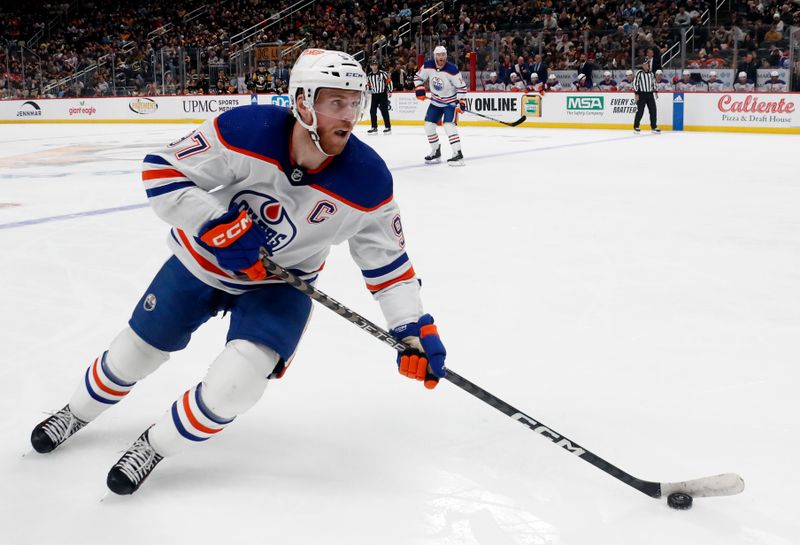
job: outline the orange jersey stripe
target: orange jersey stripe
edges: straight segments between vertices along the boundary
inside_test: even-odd
[[[410,267],[405,273],[398,277],[394,279],[375,285],[367,284],[368,289],[373,292],[379,291],[396,283],[413,278],[415,274],[413,267]]]
[[[221,431],[224,428],[215,429],[207,427],[200,423],[193,414],[190,407],[189,402],[189,393],[190,392],[186,391],[183,397],[183,406],[186,414],[189,420],[193,427],[200,431],[210,434],[215,434]]]
[[[217,267],[195,251],[191,245],[185,233],[181,229],[175,228],[178,234],[181,239],[183,246],[192,256],[196,260],[200,266],[208,271],[218,275],[224,276],[228,278],[233,278],[222,270]]]
[[[146,181],[154,179],[173,178],[187,178],[184,174],[177,170],[173,169],[156,169],[154,170],[148,170],[142,171],[142,180]]]

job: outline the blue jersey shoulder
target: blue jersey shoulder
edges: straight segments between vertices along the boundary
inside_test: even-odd
[[[442,70],[447,73],[453,75],[457,75],[460,73],[458,68],[455,64],[448,62],[447,62]]]
[[[369,146],[351,134],[347,145],[341,155],[337,157],[321,172],[315,176],[315,184],[359,209],[366,210],[373,210],[391,198],[393,193],[393,182],[391,174],[382,158]]]
[[[458,67],[454,64],[447,61],[442,69],[438,69],[434,59],[428,59],[423,63],[423,68],[436,70],[440,70],[447,73],[452,75],[456,75],[460,73]]]
[[[288,159],[288,148],[289,134],[293,117],[289,109],[282,107],[270,105],[247,105],[234,108],[219,115],[215,123],[224,145],[248,152],[252,152],[283,163]]]

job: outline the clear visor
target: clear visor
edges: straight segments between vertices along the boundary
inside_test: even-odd
[[[366,93],[357,91],[343,91],[328,89],[321,89],[314,101],[314,110],[318,116],[323,116],[352,123],[359,121],[366,106]]]

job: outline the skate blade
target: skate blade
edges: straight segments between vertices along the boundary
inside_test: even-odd
[[[432,160],[425,160],[425,164],[430,165],[437,164],[441,163],[441,159],[434,159]]]
[[[461,161],[448,161],[448,165],[450,166],[457,167],[465,166],[465,164],[463,160],[459,160]]]
[[[21,455],[22,458],[25,458],[30,455],[36,453],[36,451],[32,448],[28,450]]]

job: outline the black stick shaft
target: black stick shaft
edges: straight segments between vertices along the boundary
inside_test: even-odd
[[[524,413],[448,368],[444,378],[453,384],[503,413],[567,451],[579,457],[628,485],[652,497],[658,498],[661,494],[660,483],[645,481],[632,476]],[[266,257],[262,255],[262,260],[267,272],[281,279],[319,303],[340,315],[371,335],[399,351],[403,351],[406,347],[403,343],[397,340],[382,328],[356,313]]]
[[[513,122],[508,122],[497,119],[493,117],[470,110],[465,110],[465,113],[468,113],[474,115],[499,123],[512,127],[517,126],[526,120],[526,117],[524,116]]]

